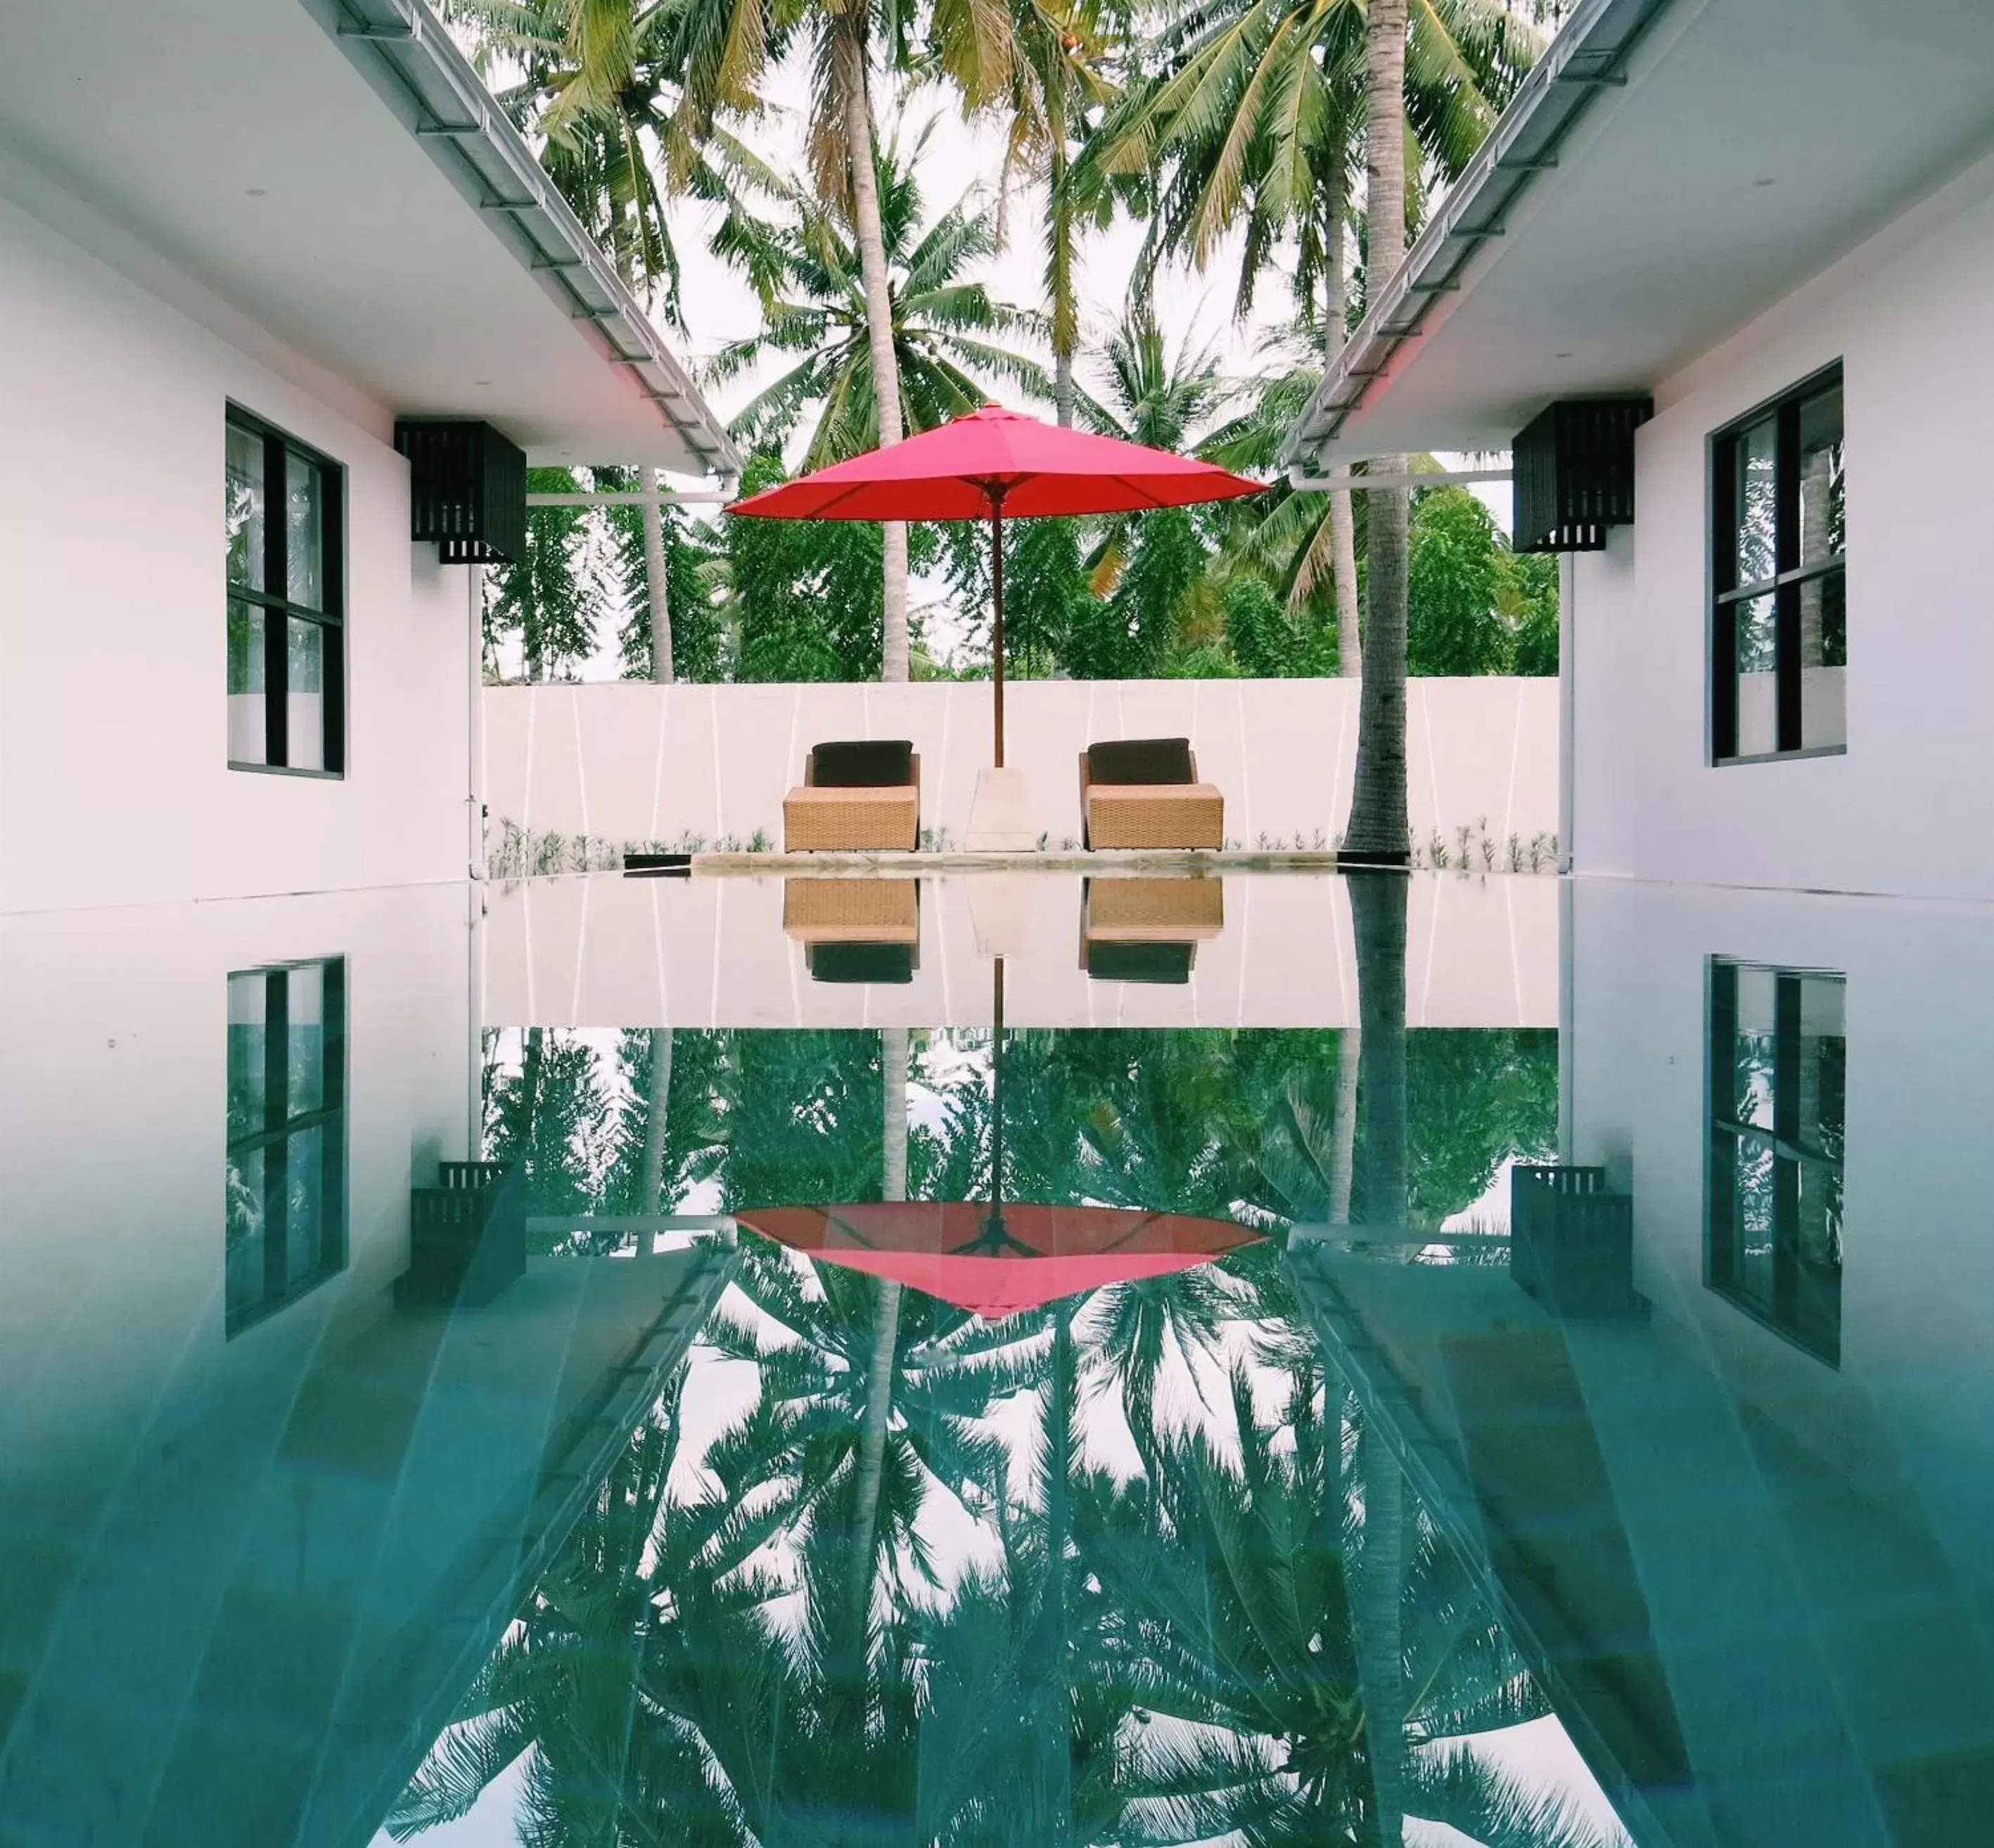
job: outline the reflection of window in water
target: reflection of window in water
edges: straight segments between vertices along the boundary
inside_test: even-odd
[[[226,1329],[230,1336],[293,1301],[343,1269],[346,1261],[344,999],[344,961],[334,960],[231,973],[228,982],[226,1226]]]
[[[1709,979],[1710,1098],[1707,1280],[1712,1288],[1831,1365],[1839,1362],[1846,1068],[1843,976],[1833,973],[1779,970],[1713,958]]]

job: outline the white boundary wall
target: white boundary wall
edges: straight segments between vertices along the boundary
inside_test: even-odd
[[[486,689],[484,781],[495,843],[498,822],[618,841],[749,841],[758,831],[779,846],[782,801],[815,742],[843,739],[911,737],[922,759],[922,825],[963,845],[978,770],[990,761],[992,691],[988,682],[673,686],[630,682]],[[1190,735],[1201,775],[1225,794],[1227,838],[1242,847],[1332,845],[1347,820],[1357,725],[1358,682],[1324,681],[1026,681],[1007,685],[1007,759],[1028,780],[1036,826],[1052,848],[1078,842],[1078,756],[1090,742],[1132,736]],[[1550,678],[1415,679],[1409,683],[1408,790],[1415,844],[1467,828],[1492,839],[1500,865],[1513,833],[1523,846],[1557,829],[1557,683]]]

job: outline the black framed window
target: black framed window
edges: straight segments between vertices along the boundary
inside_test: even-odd
[[[1706,1283],[1715,1291],[1831,1366],[1838,1365],[1841,1331],[1846,1071],[1844,977],[1833,972],[1787,970],[1713,958],[1708,977],[1709,1099]]]
[[[339,776],[344,770],[344,480],[341,467],[231,405],[225,424],[228,762],[234,767]]]
[[[1713,563],[1711,753],[1718,763],[1845,750],[1847,647],[1845,498],[1842,370],[1838,365],[1718,434],[1712,440]]]
[[[225,1320],[230,1337],[294,1301],[344,1268],[347,1260],[345,1062],[346,982],[344,958],[235,972],[228,978]]]

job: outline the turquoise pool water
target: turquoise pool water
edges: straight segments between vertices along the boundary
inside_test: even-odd
[[[0,947],[0,1843],[882,1843],[1912,1844],[1979,1840],[1994,1793],[1994,1490],[1984,1188],[1994,919],[1968,908],[1477,876],[1354,882],[1272,875],[1208,882],[579,880],[6,920]]]

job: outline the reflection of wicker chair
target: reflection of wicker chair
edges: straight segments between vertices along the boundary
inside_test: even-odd
[[[1187,739],[1124,740],[1095,744],[1080,756],[1080,776],[1083,846],[1090,849],[1218,849],[1223,845],[1223,798],[1215,787],[1197,782],[1195,759]]]
[[[1223,884],[1218,879],[1093,879],[1083,883],[1081,965],[1091,979],[1181,985],[1189,980],[1198,942],[1218,935],[1223,929]]]
[[[814,981],[826,983],[909,983],[919,965],[919,882],[910,879],[845,879],[804,878],[784,881],[783,926],[786,936],[803,945],[807,969]]]
[[[790,790],[783,805],[786,851],[913,851],[918,845],[920,821],[920,759],[909,741],[863,741],[821,743],[807,756],[803,785]]]

